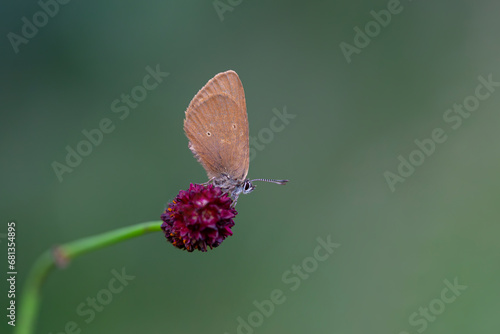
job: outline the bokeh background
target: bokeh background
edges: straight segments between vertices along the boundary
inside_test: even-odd
[[[287,299],[253,332],[258,333],[494,333],[500,329],[498,296],[499,250],[500,86],[455,131],[442,119],[445,111],[474,93],[480,76],[500,82],[499,3],[495,1],[401,1],[402,10],[348,62],[339,45],[343,42],[354,44],[355,31],[374,19],[370,12],[387,9],[389,1],[233,1],[219,17],[212,1],[146,1],[68,2],[16,54],[7,36],[10,31],[20,35],[24,17],[31,19],[41,6],[34,1],[3,2],[0,13],[2,30],[1,75],[1,233],[6,233],[8,220],[17,221],[18,297],[30,266],[41,252],[58,244],[145,221],[157,220],[170,199],[192,182],[205,182],[206,174],[190,153],[182,127],[185,109],[196,92],[216,73],[230,69],[237,71],[245,88],[251,136],[258,138],[260,131],[270,126],[274,108],[296,116],[251,160],[250,178],[289,178],[289,185],[260,184],[252,194],[240,197],[234,234],[217,249],[204,253],[187,253],[171,247],[160,233],[150,234],[78,258],[65,269],[50,273],[43,288],[43,300],[36,333],[60,333],[69,321],[75,321],[83,333],[237,333],[238,317],[246,319],[256,309],[252,301],[268,299],[272,290],[281,289]],[[59,183],[52,167],[54,161],[64,163],[67,145],[75,148],[85,130],[95,129],[103,118],[111,119],[116,128]],[[429,138],[434,129],[443,128],[448,139],[392,192],[383,174],[388,170],[396,174],[400,155],[407,158],[416,147],[414,140]],[[123,121],[111,108],[111,103],[142,83],[147,65],[170,73]],[[293,291],[281,278],[285,272],[314,254],[318,236],[342,245]],[[114,269],[136,277],[88,324],[76,311],[78,305],[107,288]],[[466,287],[455,300],[439,310],[442,289],[455,280]],[[428,319],[419,315],[413,325],[408,318],[431,304],[439,312]],[[7,286],[2,278],[2,307],[5,311]],[[0,332],[12,331],[4,314]],[[6,259],[6,241],[1,239],[2,258]]]

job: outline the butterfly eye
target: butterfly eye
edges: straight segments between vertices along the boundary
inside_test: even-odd
[[[252,183],[248,180],[244,182],[243,187],[243,193],[246,194],[247,194],[253,191],[254,189],[254,187]]]

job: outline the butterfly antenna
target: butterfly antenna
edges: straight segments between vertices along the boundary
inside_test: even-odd
[[[253,182],[256,181],[261,181],[273,183],[283,185],[284,185],[290,180],[282,180],[266,179],[254,179],[249,181]]]

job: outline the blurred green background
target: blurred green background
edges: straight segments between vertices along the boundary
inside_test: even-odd
[[[187,253],[170,246],[159,232],[77,258],[67,269],[51,272],[43,288],[43,300],[36,333],[60,333],[69,321],[75,321],[83,333],[238,333],[238,316],[246,320],[257,310],[253,302],[269,299],[271,291],[280,288],[287,299],[255,328],[240,328],[240,333],[494,333],[500,329],[498,294],[500,151],[500,89],[491,93],[456,131],[442,118],[446,111],[475,93],[479,75],[500,82],[499,3],[494,1],[402,1],[388,25],[372,32],[371,42],[351,55],[349,64],[340,47],[341,41],[355,46],[355,27],[362,29],[374,18],[370,11],[386,10],[391,1],[231,1],[223,0],[217,4],[229,6],[219,17],[212,1],[148,1],[68,2],[15,53],[7,34],[22,34],[23,16],[31,20],[42,9],[36,1],[4,2],[0,12],[3,39],[1,56],[1,233],[6,233],[8,220],[17,221],[18,300],[27,273],[37,256],[51,246],[144,221],[156,220],[173,197],[192,182],[205,182],[206,174],[190,153],[182,127],[185,109],[196,92],[215,74],[232,68],[239,74],[245,89],[251,137],[270,126],[274,108],[296,116],[252,159],[249,178],[287,178],[292,181],[284,187],[261,183],[253,193],[239,198],[234,235],[209,253]],[[81,131],[95,129],[103,118],[109,118],[116,128],[59,183],[52,166],[53,161],[64,163],[67,145],[73,148],[85,138]],[[383,173],[397,173],[400,154],[407,159],[417,147],[413,140],[429,138],[435,128],[442,128],[448,138],[392,192]],[[110,107],[113,101],[142,83],[148,65],[170,73],[123,121]],[[314,254],[318,237],[328,238],[342,245],[292,291],[281,275]],[[106,290],[114,269],[136,277],[89,322],[76,312],[78,305]],[[468,287],[451,303],[442,303],[441,292],[453,280]],[[5,311],[7,286],[2,278],[2,306]],[[4,314],[0,332],[11,332]],[[2,258],[6,259],[6,241],[1,239]],[[431,306],[430,317],[418,314]]]

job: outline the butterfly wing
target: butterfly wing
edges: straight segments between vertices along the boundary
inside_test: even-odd
[[[233,71],[227,71],[218,74],[207,83],[193,98],[186,111],[186,117],[184,121],[184,130],[189,140],[189,147],[197,159],[202,165],[206,171],[209,179],[214,178],[220,178],[223,173],[236,180],[245,180],[249,167],[249,132],[245,98],[242,84],[237,74]]]

